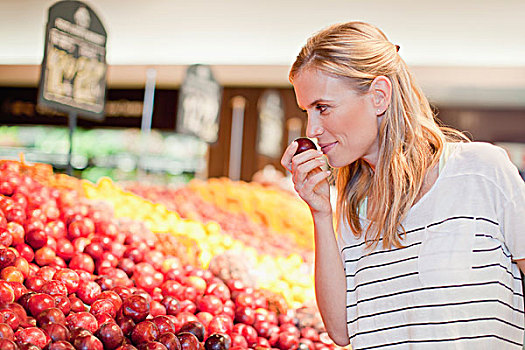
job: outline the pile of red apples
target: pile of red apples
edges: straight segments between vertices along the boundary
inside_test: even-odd
[[[271,310],[264,294],[235,280],[223,281],[209,271],[188,265],[182,265],[177,257],[163,254],[155,235],[142,224],[129,220],[116,220],[107,204],[88,201],[72,190],[60,190],[43,185],[21,171],[20,165],[14,161],[0,164],[0,349],[5,350],[88,350],[205,350],[278,349],[329,350],[335,347],[325,334],[311,327],[299,328],[293,310],[279,314]]]

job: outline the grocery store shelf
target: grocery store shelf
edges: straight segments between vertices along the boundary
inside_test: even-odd
[[[103,156],[98,156],[93,158],[89,158],[83,155],[72,154],[72,168],[79,170],[85,169],[90,165],[102,168],[115,168],[120,170],[129,172],[138,169],[154,172],[166,172],[171,174],[194,173],[202,170],[206,165],[204,159],[171,159],[167,157],[145,155],[138,157],[131,154],[123,154]],[[66,169],[68,164],[68,154],[50,153],[44,152],[29,148],[19,147],[2,147],[0,150],[0,159],[19,160],[22,153],[25,160],[30,163],[44,163],[49,164],[58,169]]]
[[[20,160],[22,153],[25,161],[32,163],[44,163],[52,165],[56,168],[61,169],[67,168],[68,162],[68,154],[48,153],[29,148],[19,147],[2,147],[0,150],[0,159]],[[83,169],[87,167],[88,161],[87,157],[80,155],[72,155],[71,165],[75,169]]]
[[[185,173],[195,173],[203,170],[206,165],[204,143],[195,138],[180,134],[153,132],[148,142],[142,139],[139,130],[131,129],[118,129],[107,129],[77,130],[74,135],[73,146],[72,167],[77,170],[84,170],[90,167],[117,169],[124,172],[139,170],[156,173],[161,172],[174,175]],[[66,169],[68,165],[68,155],[69,145],[67,128],[61,127],[17,126],[13,127],[2,126],[0,130],[0,159],[20,160],[22,153],[25,161],[50,164],[57,169]]]

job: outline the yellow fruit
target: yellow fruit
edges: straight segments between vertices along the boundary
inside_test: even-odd
[[[307,205],[295,196],[276,188],[269,188],[256,183],[248,183],[241,181],[232,181],[226,178],[217,179],[213,178],[205,182],[200,180],[192,180],[187,186],[200,195],[203,200],[213,203],[217,206],[233,213],[246,213],[254,222],[266,225],[277,234],[281,234],[292,237],[300,248],[313,250],[313,222]]]

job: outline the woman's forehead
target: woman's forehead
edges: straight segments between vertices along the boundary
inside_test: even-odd
[[[321,101],[332,101],[336,100],[340,97],[348,97],[350,93],[352,95],[357,94],[354,83],[349,78],[343,77],[338,77],[327,73],[317,69],[301,71],[296,77],[293,84],[298,105],[302,109],[306,109]]]

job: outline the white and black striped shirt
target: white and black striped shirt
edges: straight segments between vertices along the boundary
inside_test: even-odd
[[[493,145],[481,143],[450,144],[452,151],[435,184],[410,211],[403,225],[407,233],[402,242],[403,248],[383,249],[381,241],[373,252],[367,249],[363,238],[356,238],[345,223],[341,228],[338,240],[345,269],[347,285],[347,318],[349,337],[353,349],[522,349],[524,334],[524,309],[522,285],[519,268],[512,260],[525,259],[525,184],[503,150]]]

